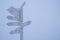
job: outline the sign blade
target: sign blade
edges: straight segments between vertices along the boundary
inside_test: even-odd
[[[18,26],[20,24],[17,22],[10,22],[6,24],[9,26]]]
[[[12,16],[8,16],[6,17],[10,20],[17,20],[17,18]]]
[[[25,22],[23,26],[26,26],[31,24],[31,21],[26,21],[28,22]]]
[[[10,13],[11,14],[16,17],[20,16],[19,15],[19,9],[18,8],[10,7],[8,10]]]
[[[20,33],[21,29],[19,27],[17,28],[16,29],[11,31],[10,34],[15,34]]]
[[[19,26],[17,29],[16,27],[16,29],[11,31],[10,34],[15,34],[20,33],[21,30]],[[23,27],[24,27],[30,24],[31,22],[32,21],[28,21],[24,23]]]

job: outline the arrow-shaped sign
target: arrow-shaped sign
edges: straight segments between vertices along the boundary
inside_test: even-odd
[[[11,6],[8,10],[11,14],[15,16],[19,16],[19,12],[16,8],[12,7]]]
[[[10,22],[6,24],[9,26],[19,26],[19,22]]]
[[[23,27],[24,27],[30,24],[31,22],[32,21],[28,21],[24,23],[23,22]]]
[[[20,33],[20,32],[19,28],[18,30],[13,30],[9,33],[12,34]]]
[[[17,29],[16,27],[16,29],[11,31],[10,34],[13,34],[20,33],[21,30],[19,26]],[[31,22],[32,21],[28,21],[24,23],[23,26],[23,27],[28,26]]]
[[[6,17],[10,20],[17,20],[15,21],[19,20],[15,17],[11,16],[8,16]]]

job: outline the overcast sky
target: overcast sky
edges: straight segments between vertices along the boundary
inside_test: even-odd
[[[6,18],[8,15],[12,15],[6,10],[12,6],[16,8],[20,8],[20,7],[24,1],[26,1],[26,4],[23,9],[24,21],[25,22],[31,20],[32,22],[30,25],[25,27],[24,30],[24,34],[22,35],[24,35],[23,39],[26,40],[60,40],[60,30],[59,32],[60,28],[60,10],[59,12],[60,8],[60,0],[4,0],[0,0],[0,40],[20,40],[20,35],[19,34],[15,34],[11,35],[9,33],[10,31],[15,29],[15,28],[19,26],[10,26],[12,27],[5,25],[9,22],[14,22],[9,20]]]

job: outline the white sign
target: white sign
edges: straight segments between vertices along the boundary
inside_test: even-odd
[[[6,24],[9,26],[18,26],[19,24],[19,22],[10,22]]]
[[[10,20],[16,20],[17,22],[17,18],[12,16],[8,16],[6,17]]]

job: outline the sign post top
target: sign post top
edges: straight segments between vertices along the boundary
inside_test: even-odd
[[[23,7],[26,3],[25,1],[21,6],[22,9]]]

